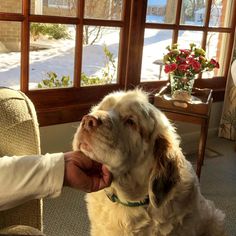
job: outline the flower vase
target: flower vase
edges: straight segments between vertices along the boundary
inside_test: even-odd
[[[172,74],[170,74],[170,75],[171,95],[173,99],[187,101],[191,101],[192,96],[191,95],[192,90],[194,83],[194,76],[190,77],[183,76],[179,76]]]

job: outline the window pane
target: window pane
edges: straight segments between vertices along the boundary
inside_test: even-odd
[[[16,89],[19,89],[20,81],[20,57],[21,55],[20,50],[21,28],[21,23],[17,22],[2,22],[1,20],[0,25],[0,86],[12,87]]]
[[[164,73],[163,61],[163,57],[166,50],[166,47],[172,43],[172,33],[174,33],[170,30],[162,30],[150,29],[146,29],[145,31],[145,35],[143,53],[142,63],[141,80],[143,82],[149,81],[164,80],[168,78],[168,75]]]
[[[210,22],[211,23],[209,23],[211,27],[230,27],[231,25],[230,23],[233,11],[233,2],[235,1],[229,0],[214,0],[211,7]]]
[[[29,85],[30,89],[45,88],[50,88],[67,87],[72,86],[73,77],[74,73],[74,57],[75,35],[75,26],[70,25],[52,24],[47,24],[31,23],[30,28],[30,83]]]
[[[176,12],[177,4],[178,1],[174,0],[161,0],[163,1],[155,0],[148,0],[148,3],[146,17],[146,22],[151,23],[175,23]]]
[[[178,44],[180,49],[184,49],[189,48],[189,44],[192,43],[196,44],[197,47],[201,47],[202,38],[203,36],[203,32],[199,31],[184,31],[180,30],[178,34]]]
[[[191,1],[187,0],[183,0],[182,2],[181,15],[180,23],[186,25],[196,25],[200,26],[204,25],[205,20],[206,10],[207,0],[200,0],[202,1],[196,0]]]
[[[99,85],[113,83],[117,83],[117,74],[118,58],[120,35],[120,29],[116,28],[96,26],[84,26],[84,41],[83,50],[82,67],[82,71],[81,86]]]
[[[225,63],[225,57],[227,54],[225,51],[225,50],[228,46],[230,34],[224,33],[209,32],[208,34],[207,41],[206,50],[206,54],[207,58],[213,58],[219,62],[220,68],[218,69],[214,69],[213,71],[209,72],[204,72],[203,74],[203,78],[207,78],[215,76],[223,76],[224,74],[225,67],[227,66]]]
[[[0,12],[11,13],[22,13],[22,0],[0,0]]]
[[[122,14],[122,8],[123,0],[86,0],[85,3],[85,14],[84,12],[85,18],[101,19],[112,20],[121,20]]]
[[[40,0],[42,1],[31,1],[31,14],[45,15],[62,16],[68,16],[75,17],[76,15],[76,10],[78,7],[78,1],[80,0],[50,0],[44,1]]]

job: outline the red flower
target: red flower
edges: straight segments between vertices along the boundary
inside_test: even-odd
[[[189,65],[187,64],[181,64],[179,65],[178,66],[178,70],[183,71],[181,72],[185,72],[189,69]]]
[[[200,71],[201,67],[201,65],[198,61],[194,61],[192,64],[192,66],[195,72],[196,72]]]
[[[192,67],[195,72],[196,72],[200,71],[201,67],[201,64],[196,60],[192,58],[189,58],[189,63]]]
[[[176,58],[177,63],[186,63],[186,58],[184,57],[182,57],[178,55]]]
[[[187,56],[190,55],[191,51],[190,53],[190,50],[186,49],[180,49],[180,52],[183,54]]]
[[[215,68],[219,68],[219,64],[216,60],[212,59],[210,60],[210,64],[214,66]]]
[[[175,63],[171,63],[173,64],[166,64],[164,69],[165,73],[168,73],[173,71],[177,69],[177,64]]]
[[[199,73],[206,71],[211,71],[215,68],[219,68],[219,64],[216,60],[212,59],[207,59],[205,51],[201,48],[197,48],[195,44],[191,43],[190,45],[190,49],[178,49],[178,45],[176,44],[167,47],[168,51],[168,53],[164,55],[163,60],[165,67],[164,69],[165,73],[173,73],[174,75],[181,76],[193,76]]]

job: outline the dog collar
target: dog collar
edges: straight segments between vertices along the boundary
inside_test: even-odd
[[[143,201],[134,202],[130,202],[128,201],[126,202],[122,202],[114,193],[111,195],[110,195],[106,192],[105,192],[108,198],[113,202],[119,203],[125,206],[131,207],[135,207],[147,205],[149,204],[149,199],[148,195]]]

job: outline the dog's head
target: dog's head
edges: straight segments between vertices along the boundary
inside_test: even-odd
[[[119,180],[123,190],[132,194],[139,192],[138,188],[142,188],[142,194],[149,194],[151,202],[154,206],[159,206],[166,198],[179,179],[179,165],[181,165],[182,153],[179,147],[179,140],[173,127],[163,113],[149,103],[147,94],[139,89],[126,92],[121,91],[109,94],[96,106],[92,108],[91,112],[83,118],[79,127],[74,137],[73,144],[74,150],[80,150],[92,159],[97,161],[106,165],[113,174],[114,181]],[[132,187],[127,182],[132,179],[132,184],[136,186],[132,193]]]

